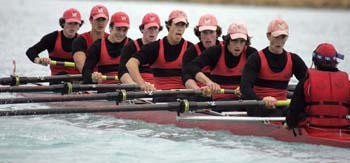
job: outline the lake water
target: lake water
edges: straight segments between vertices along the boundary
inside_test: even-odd
[[[348,162],[350,150],[332,147],[281,142],[268,138],[232,135],[226,132],[209,132],[197,129],[182,129],[171,126],[165,126],[135,121],[116,119],[111,117],[91,114],[76,114],[70,115],[33,116],[19,117],[0,117],[0,162],[163,162]],[[58,19],[66,8],[74,7],[80,10],[86,23],[82,26],[80,33],[89,30],[88,15],[92,6],[98,3],[106,5],[111,14],[117,11],[125,11],[130,15],[131,27],[128,36],[132,38],[137,38],[141,36],[138,27],[144,14],[150,11],[158,13],[162,19],[163,24],[172,9],[183,9],[189,16],[190,25],[184,37],[194,43],[198,41],[193,32],[193,28],[198,22],[200,15],[206,13],[211,13],[216,15],[225,34],[229,24],[236,20],[243,20],[247,22],[249,32],[252,37],[252,45],[258,49],[266,47],[268,43],[265,34],[269,20],[278,17],[282,17],[288,21],[290,28],[290,36],[286,45],[286,49],[299,54],[307,64],[311,64],[311,54],[318,43],[325,42],[330,42],[334,44],[340,53],[350,54],[350,41],[350,10],[305,9],[224,5],[214,5],[160,2],[86,1],[13,0],[9,1],[0,0],[1,4],[0,9],[0,35],[4,38],[0,40],[0,54],[2,58],[0,66],[0,77],[5,77],[11,75],[13,67],[12,60],[16,61],[17,65],[16,74],[30,76],[41,76],[49,74],[48,68],[32,64],[25,55],[25,51],[44,35],[55,30],[59,29]],[[38,104],[25,104],[21,105],[0,105],[0,109],[17,109],[46,107]],[[350,72],[350,57],[346,54],[346,59],[339,64],[340,69]],[[14,95],[1,93],[0,98],[7,97],[14,97]],[[166,35],[166,29],[159,34],[161,38]]]

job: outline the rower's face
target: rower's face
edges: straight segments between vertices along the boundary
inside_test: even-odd
[[[205,48],[212,47],[210,46],[215,46],[216,44],[217,36],[217,32],[212,30],[203,30],[205,31],[201,31],[200,34],[200,40]]]
[[[75,37],[76,34],[80,27],[80,24],[76,22],[68,22],[70,23],[65,22],[63,26],[63,31],[66,37],[71,38]]]
[[[274,53],[278,53],[278,54],[283,52],[283,49],[286,42],[288,38],[288,36],[286,35],[280,35],[276,37],[272,36],[271,34],[267,34],[268,39],[270,42],[270,44],[269,49]]]
[[[241,38],[237,38],[239,39],[230,39],[229,43],[227,47],[229,52],[230,52],[235,56],[239,56],[242,52],[244,48],[246,45],[246,40]]]
[[[107,25],[108,21],[109,20],[102,17],[95,19],[90,21],[93,29],[98,32],[105,32],[105,29]]]
[[[169,35],[174,42],[180,42],[182,38],[182,36],[184,33],[187,27],[186,26],[187,24],[183,22],[180,22],[176,23],[172,22],[170,26],[169,24]]]
[[[147,29],[142,29],[143,37],[144,39],[147,43],[152,42],[156,40],[160,31],[159,32],[159,27],[157,26],[150,26],[152,27],[148,27]]]
[[[119,43],[121,42],[126,38],[128,30],[128,27],[119,27],[115,26],[112,28],[111,26],[110,31],[110,35],[112,38],[114,43],[115,42]]]

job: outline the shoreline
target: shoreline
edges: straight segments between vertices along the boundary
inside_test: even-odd
[[[307,8],[319,8],[340,9],[349,9],[350,7],[350,0],[168,0],[166,1],[177,2],[188,2],[193,3],[222,4],[233,4],[240,5],[261,6],[275,6],[275,7],[279,6],[286,7]],[[164,2],[164,0],[151,0],[154,1]],[[140,0],[143,1],[149,1],[147,0]]]

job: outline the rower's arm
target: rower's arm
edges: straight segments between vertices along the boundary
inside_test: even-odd
[[[129,74],[130,73],[125,73],[120,77],[120,81],[125,84],[135,84],[135,83]]]
[[[85,62],[86,58],[86,56],[85,52],[81,51],[77,51],[79,52],[75,52],[73,55],[73,57],[75,64],[76,68],[81,72],[82,72]]]
[[[144,79],[143,79],[139,70],[140,61],[137,59],[133,57],[131,58],[130,58],[128,62],[127,61],[126,66],[128,70],[130,76],[132,80],[136,82],[139,86],[143,86],[145,83]]]

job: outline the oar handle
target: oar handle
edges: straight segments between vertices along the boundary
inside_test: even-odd
[[[60,61],[51,60],[50,65],[58,65],[66,67],[75,67],[75,63],[74,62]]]
[[[239,94],[238,90],[234,89],[235,90],[231,89],[221,89],[220,92],[222,94],[232,94],[236,95]]]
[[[102,80],[114,80],[118,81],[119,80],[118,76],[109,76],[103,75],[102,78]]]

